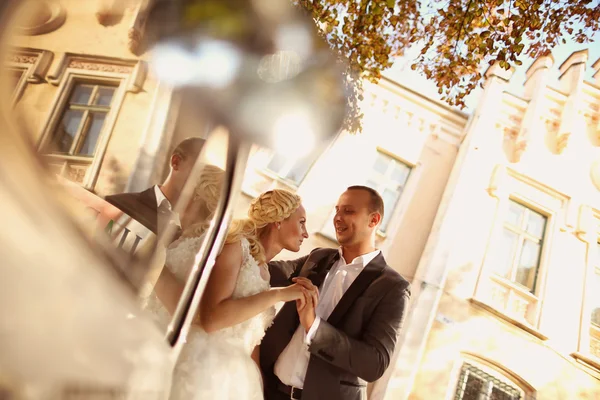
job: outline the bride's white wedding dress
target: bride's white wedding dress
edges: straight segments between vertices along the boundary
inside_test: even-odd
[[[251,358],[252,351],[260,342],[275,316],[275,308],[271,307],[258,315],[237,325],[208,334],[195,325],[191,329],[176,365],[172,382],[170,400],[194,400],[199,399],[246,400],[263,399],[262,380],[259,368]],[[269,281],[261,276],[261,268],[250,253],[249,244],[246,239],[241,239],[243,254],[242,264],[232,297],[237,298],[247,297],[270,289]],[[202,241],[202,237],[181,239],[166,251],[166,265],[179,280],[184,282],[188,275]],[[162,305],[157,305],[158,299],[153,295],[148,308],[156,314],[162,326],[166,326],[170,317]]]

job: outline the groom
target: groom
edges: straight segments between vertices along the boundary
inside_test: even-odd
[[[288,302],[277,315],[273,324],[267,331],[261,345],[260,361],[265,380],[265,396],[267,400],[290,399],[317,400],[366,400],[366,384],[380,378],[389,366],[409,300],[409,283],[388,266],[381,252],[374,247],[376,230],[384,215],[383,199],[375,190],[364,186],[351,186],[338,199],[334,222],[339,249],[315,249],[309,255],[293,261],[276,261],[269,264],[272,286],[287,286],[293,281],[300,283],[313,293],[304,304]]]
[[[155,185],[144,191],[136,193],[124,193],[108,196],[104,199],[112,204],[156,234],[160,225],[159,221],[161,216],[171,214],[176,203],[203,147],[205,140],[197,137],[190,137],[180,142],[173,151],[170,158],[170,173],[162,185]],[[171,215],[175,220],[175,224],[182,228],[178,215]]]

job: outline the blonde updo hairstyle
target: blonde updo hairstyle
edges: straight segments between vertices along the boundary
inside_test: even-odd
[[[254,199],[251,203],[248,212],[248,218],[234,221],[226,239],[226,243],[235,243],[246,237],[249,243],[251,255],[255,258],[258,263],[266,263],[265,251],[259,239],[269,232],[274,223],[281,222],[290,217],[301,205],[301,198],[297,195],[286,190],[275,189],[266,192]]]
[[[221,191],[224,178],[224,171],[216,166],[209,164],[205,164],[200,167],[201,171],[193,193],[191,201],[196,202],[202,202],[200,215],[204,216],[202,220],[186,228],[182,233],[181,238],[194,237],[200,237],[208,228],[214,215],[216,209],[221,195]]]

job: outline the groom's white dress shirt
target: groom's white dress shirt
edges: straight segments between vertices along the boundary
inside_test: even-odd
[[[154,185],[153,187],[156,199],[157,204],[157,208],[162,206],[165,207],[170,211],[172,210],[172,206],[170,202],[166,197],[158,185]]]
[[[177,226],[181,229],[181,224],[180,219],[178,213],[173,212],[171,203],[166,197],[158,185],[154,185],[154,191],[156,199],[157,204],[158,216],[158,223],[161,228],[165,226],[165,224],[171,221]]]
[[[343,295],[367,264],[373,260],[381,251],[378,250],[355,258],[350,264],[346,264],[340,247],[340,258],[330,270],[325,279],[319,293],[319,302],[315,311],[316,318],[307,334],[303,326],[299,325],[292,338],[275,363],[274,372],[281,382],[289,386],[293,386],[301,389],[304,385],[304,381],[310,357],[308,348],[319,326],[321,319],[327,320]]]

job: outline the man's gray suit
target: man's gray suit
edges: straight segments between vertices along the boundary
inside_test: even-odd
[[[327,320],[322,320],[309,347],[310,358],[302,392],[302,400],[357,400],[366,399],[366,383],[379,379],[388,367],[408,305],[410,294],[409,283],[385,263],[383,255],[379,254],[365,267],[343,296]],[[277,388],[279,381],[273,370],[276,361],[291,339],[299,324],[299,319],[294,302],[287,302],[277,315],[273,324],[267,331],[261,345],[260,361],[265,381],[265,395],[267,400],[273,400],[287,398]],[[298,276],[307,277],[317,286],[321,286],[328,272],[340,257],[337,249],[315,249],[309,255],[293,261],[278,261],[269,263],[272,286],[286,286],[291,284],[291,278]]]

